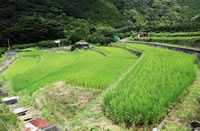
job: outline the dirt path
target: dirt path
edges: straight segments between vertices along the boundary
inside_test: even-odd
[[[13,64],[18,58],[16,56],[17,53],[13,52],[9,52],[11,53],[6,54],[7,57],[5,61],[0,63],[0,75],[8,69],[11,64],[12,66],[12,62]]]
[[[105,94],[111,91],[115,88],[116,88],[119,83],[124,79],[127,74],[131,72],[134,68],[143,58],[145,54],[143,53],[141,57],[139,57],[137,61],[125,72],[118,78],[118,80],[111,85],[100,95],[80,114],[76,116],[75,117],[72,122],[68,125],[68,127],[72,128],[68,130],[83,130],[93,129],[108,130],[106,129],[117,131],[122,129],[123,128],[116,125],[114,125],[111,120],[107,119],[103,113],[103,99]],[[125,128],[123,129],[124,130],[125,130]]]

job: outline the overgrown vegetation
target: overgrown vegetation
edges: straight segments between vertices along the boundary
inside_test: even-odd
[[[6,55],[2,55],[0,58],[0,62],[2,62],[6,60]]]
[[[194,65],[197,61],[196,57],[182,53],[177,52],[168,50],[153,48],[155,47],[149,47],[142,45],[136,45],[126,44],[124,45],[144,52],[141,60],[136,66],[125,78],[116,88],[109,92],[104,96],[104,106],[106,114],[113,122],[128,125],[126,126],[141,125],[154,124],[158,122],[164,115],[171,105],[176,102],[179,97],[183,92],[186,89],[190,86],[195,79],[196,73]]]
[[[7,108],[5,104],[0,103],[0,129],[1,131],[12,130],[20,130],[19,126],[18,122],[19,124],[19,121],[16,115],[10,112],[8,108]]]

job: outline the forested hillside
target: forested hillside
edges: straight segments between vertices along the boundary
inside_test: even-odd
[[[97,39],[104,40],[99,43],[109,42],[112,35],[116,34],[122,37],[128,35],[128,32],[133,31],[146,30],[151,28],[145,26],[163,26],[186,22],[198,22],[200,17],[200,2],[197,0],[72,0],[23,0],[0,0],[0,42],[1,46],[7,46],[7,39],[10,39],[11,44],[20,44],[38,42],[44,40],[52,40],[62,38],[67,38],[71,44],[78,40],[83,39],[93,42]]]

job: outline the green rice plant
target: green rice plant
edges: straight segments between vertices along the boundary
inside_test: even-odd
[[[31,52],[22,52],[17,55],[20,57],[29,57],[34,56],[32,57],[37,56],[38,56],[48,53],[46,51],[34,50]]]
[[[12,82],[12,86],[14,91],[18,92],[23,90],[27,91],[30,95],[38,89],[58,81],[65,81],[70,84],[80,85],[86,87],[103,89],[107,88],[110,84],[114,83],[120,76],[125,71],[137,60],[137,56],[125,50],[119,48],[107,47],[97,47],[97,49],[101,50],[107,53],[107,57],[101,54],[93,51],[88,51],[78,50],[77,52],[55,53],[46,53],[40,54],[40,57],[25,57],[27,58],[22,57],[17,63],[4,74],[6,79]],[[19,56],[31,56],[35,52],[29,53],[20,53]],[[29,63],[30,60],[33,63]]]
[[[176,102],[185,89],[189,87],[195,79],[196,73],[195,69],[194,64],[197,60],[195,56],[169,50],[152,47],[142,45],[126,44],[122,45],[139,50],[143,52],[143,55],[141,59],[134,69],[123,79],[117,87],[113,89],[104,96],[104,106],[106,114],[110,119],[116,123],[125,124],[128,126],[131,126],[137,124],[143,124],[145,125],[150,124],[154,124],[161,119],[172,104],[172,103]]]

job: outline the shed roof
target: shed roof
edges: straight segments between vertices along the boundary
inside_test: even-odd
[[[18,97],[7,97],[2,99],[3,103],[5,101],[16,100],[14,99],[18,100],[20,98]]]
[[[89,43],[85,41],[82,40],[76,43],[78,45],[89,45]]]
[[[34,120],[30,122],[28,123],[30,123],[36,127],[40,129],[46,128],[52,125],[53,125],[53,124],[45,120],[41,119],[37,119],[35,120]]]
[[[148,32],[140,32],[137,34],[148,34]]]

